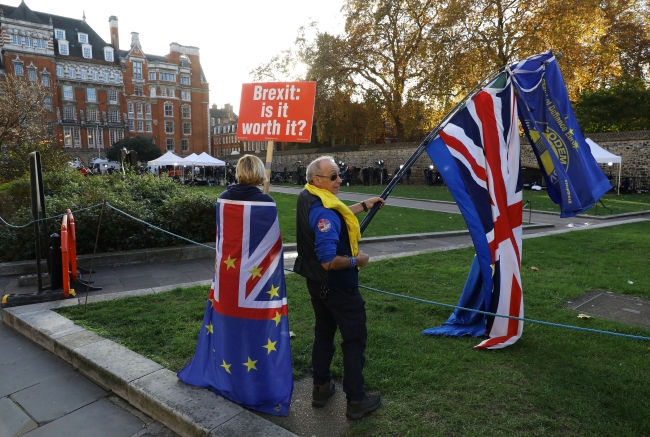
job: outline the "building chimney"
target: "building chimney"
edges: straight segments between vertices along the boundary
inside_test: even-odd
[[[212,106],[211,106],[213,110],[217,110],[218,108],[216,104],[212,104]]]
[[[139,33],[137,32],[131,32],[131,37],[132,35],[131,42],[131,46],[129,47],[133,48],[136,45],[140,46],[139,35]]]
[[[118,18],[115,16],[109,16],[110,39],[111,39],[110,43],[116,53],[115,54],[115,59],[119,58],[119,41],[118,22]]]

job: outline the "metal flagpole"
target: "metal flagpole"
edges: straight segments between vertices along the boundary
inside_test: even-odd
[[[475,86],[464,98],[460,100],[435,128],[430,132],[404,164],[400,170],[395,174],[380,196],[384,200],[388,197],[398,182],[425,151],[431,141],[437,137],[440,132],[451,118],[465,103],[468,99],[472,97],[477,90],[482,88],[488,82],[503,72],[506,66],[504,66],[490,73]],[[360,230],[362,234],[378,210],[381,205],[378,201],[373,207],[362,221],[360,225]]]

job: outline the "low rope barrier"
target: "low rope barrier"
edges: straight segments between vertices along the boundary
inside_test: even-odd
[[[61,214],[54,216],[50,216],[45,218],[34,220],[24,225],[13,225],[4,220],[1,216],[0,220],[6,225],[12,228],[17,229],[21,229],[29,226],[35,223],[60,218],[61,218],[68,213],[63,213],[65,214]],[[102,203],[94,205],[76,210],[70,212],[73,214],[79,212],[96,208],[102,205]]]
[[[411,300],[422,303],[440,306],[452,309],[457,309],[485,315],[510,319],[554,327],[588,332],[600,334],[610,335],[639,340],[650,341],[650,337],[639,336],[627,334],[618,333],[610,331],[599,330],[555,323],[536,320],[534,319],[524,318],[500,314],[469,308],[427,300],[410,296],[407,296],[378,289],[366,286],[359,285],[359,287],[390,296]],[[292,269],[286,269],[283,270],[294,273]]]
[[[647,337],[594,329],[543,321],[500,314],[453,305],[428,300],[394,293],[366,286],[360,285],[358,287],[386,295],[438,306],[472,312],[489,316],[511,319],[553,327],[614,336],[646,341],[650,341],[650,337]],[[149,227],[185,241],[192,244],[207,248],[213,250],[217,248],[199,243],[166,230],[133,216],[117,208],[106,202],[106,206],[124,215]],[[57,216],[48,217],[44,219],[35,220],[25,225],[19,226],[12,225],[8,223],[0,216],[0,220],[7,225],[14,228],[23,228],[32,224],[37,221],[43,221],[62,217],[65,213]],[[102,203],[73,211],[73,213],[91,209],[102,206]],[[294,273],[292,269],[286,269],[283,270]]]

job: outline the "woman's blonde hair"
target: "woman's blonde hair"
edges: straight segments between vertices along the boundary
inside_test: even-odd
[[[261,185],[266,182],[265,167],[262,161],[257,157],[253,155],[245,155],[239,159],[236,168],[236,177],[239,184],[255,186]]]

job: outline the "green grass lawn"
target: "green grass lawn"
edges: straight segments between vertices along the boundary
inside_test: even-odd
[[[604,195],[601,199],[605,206],[614,212],[611,212],[600,204],[595,205],[584,213],[598,216],[650,210],[650,193],[618,195],[610,193]],[[419,199],[450,201],[455,201],[446,186],[436,186],[430,187],[423,185],[413,185],[398,184],[390,195],[395,196]],[[559,212],[559,207],[548,196],[545,190],[541,191],[523,190],[523,203],[530,201],[530,206],[533,210]],[[377,185],[373,186],[354,185],[349,187],[341,187],[341,192],[352,192],[378,195],[382,193],[385,187]]]
[[[351,427],[347,434],[354,436],[630,436],[650,436],[650,342],[525,323],[523,337],[514,345],[501,350],[481,351],[472,349],[480,339],[421,336],[421,330],[442,324],[450,314],[450,309],[393,297],[365,290],[369,335],[365,373],[367,387],[382,391],[383,408]],[[598,318],[578,319],[576,313],[561,307],[564,303],[593,288],[650,299],[650,277],[646,272],[650,253],[650,221],[622,226],[587,230],[523,241],[522,277],[526,318],[650,337],[650,331]],[[85,315],[82,306],[57,310],[78,323],[176,371],[192,358],[204,310],[208,287],[198,287],[89,305]],[[401,294],[456,305],[472,260],[473,250],[465,249],[371,263],[360,271],[361,284]],[[294,376],[303,377],[308,374],[313,333],[313,314],[303,279],[291,274],[287,278],[290,325],[296,336],[292,341]],[[340,349],[336,354],[332,369],[337,380],[343,376]]]
[[[362,236],[367,237],[420,233],[425,232],[438,232],[467,229],[465,223],[461,215],[397,207],[388,205],[377,213]],[[284,243],[295,243],[296,227],[296,209],[297,195],[271,192],[277,206],[279,221]],[[226,187],[188,187],[188,189],[199,189],[209,193],[214,194],[215,200]],[[360,223],[365,216],[365,212],[357,215]],[[347,201],[345,203],[349,205],[356,203]]]

